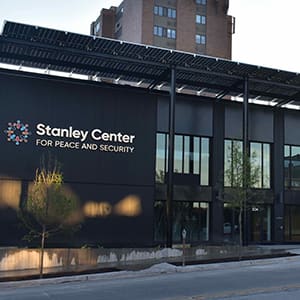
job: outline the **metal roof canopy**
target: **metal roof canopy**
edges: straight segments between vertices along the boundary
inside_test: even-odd
[[[135,83],[140,82],[149,89],[154,89],[161,85],[170,90],[171,72],[172,67],[176,69],[176,85],[179,91],[210,97],[214,99],[230,98],[236,96],[243,97],[245,77],[249,79],[249,98],[271,102],[275,106],[280,106],[290,103],[300,106],[300,75],[296,73],[252,65],[195,54],[114,40],[50,29],[29,25],[5,21],[0,40],[0,63],[85,75],[93,77],[115,79]]]

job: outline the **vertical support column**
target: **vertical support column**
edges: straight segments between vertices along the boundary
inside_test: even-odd
[[[248,106],[249,96],[249,81],[248,77],[244,77],[244,89],[243,110],[243,157],[249,156],[249,152],[248,141],[249,143],[248,134],[249,111],[249,104]],[[244,205],[243,226],[243,242],[244,246],[248,246],[248,222],[247,203],[245,198],[244,201]],[[248,170],[244,169],[244,186],[247,189],[245,177],[249,175],[245,173]]]
[[[219,101],[215,101],[213,108],[213,129],[212,152],[212,161],[211,165],[212,169],[211,175],[212,183],[211,181],[212,189],[212,201],[210,209],[210,241],[217,244],[223,243],[224,239],[224,202],[221,196],[223,191],[224,155],[224,148],[225,126],[225,104]]]
[[[274,113],[273,125],[274,127],[274,151],[272,160],[274,164],[273,186],[274,192],[274,221],[273,238],[275,242],[284,242],[284,111],[279,108],[275,108]]]
[[[173,180],[174,158],[174,150],[175,128],[175,113],[176,91],[176,70],[173,65],[171,68],[171,84],[170,89],[169,112],[169,132],[168,163],[168,167],[167,190],[166,212],[167,238],[167,247],[172,247],[173,216]]]

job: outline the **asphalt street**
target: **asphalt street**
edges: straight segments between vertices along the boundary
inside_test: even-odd
[[[176,267],[165,264],[159,265],[148,270],[136,272],[126,272],[96,275],[69,277],[54,279],[18,282],[14,283],[9,282],[0,284],[0,299],[11,300],[47,300],[51,299],[55,300],[100,299],[107,300],[118,299],[122,300],[147,299],[181,300],[225,299],[300,299],[300,256],[293,257],[247,262],[226,263],[186,267]]]

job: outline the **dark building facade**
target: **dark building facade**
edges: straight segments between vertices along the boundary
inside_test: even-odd
[[[103,9],[99,17],[91,25],[90,33],[93,35],[112,38],[132,42],[145,44],[184,51],[229,59],[231,59],[232,47],[232,35],[234,32],[234,18],[227,14],[229,6],[229,0],[146,0],[141,1],[129,0],[125,0],[117,7],[112,7],[109,9]]]
[[[81,230],[72,237],[60,237],[51,242],[56,245],[65,246],[99,245],[108,246],[143,246],[164,245],[166,241],[166,177],[168,173],[168,95],[161,92],[150,93],[146,90],[91,82],[55,78],[18,72],[4,71],[0,77],[0,93],[3,103],[1,111],[1,144],[0,201],[0,245],[20,245],[23,232],[18,225],[17,211],[28,193],[28,188],[42,157],[50,153],[62,164],[65,182],[69,190],[80,199]],[[178,94],[176,101],[174,159],[173,242],[180,243],[183,228],[187,229],[187,239],[190,244],[236,242],[238,222],[236,214],[227,204],[217,196],[220,177],[230,166],[227,158],[233,143],[242,145],[243,112],[242,103],[228,101],[214,102],[208,99]],[[300,111],[251,104],[249,111],[249,147],[251,153],[256,153],[255,163],[260,171],[260,178],[255,187],[260,203],[252,205],[247,211],[249,243],[274,242],[300,242],[300,205],[299,198],[300,174],[299,170],[300,136],[296,129],[300,126]],[[28,132],[27,137],[17,140],[11,133],[20,138],[23,126]],[[225,179],[225,188],[231,186]]]
[[[249,155],[258,172],[257,179],[250,188],[255,194],[243,216],[245,227],[244,241],[248,243],[300,242],[300,162],[300,134],[297,129],[300,125],[300,81],[299,74],[148,46],[128,43],[16,23],[7,22],[0,38],[0,62],[17,67],[61,71],[67,77],[0,68],[0,98],[2,104],[0,114],[0,246],[23,246],[22,236],[26,233],[18,217],[18,213],[26,201],[35,173],[42,159],[50,155],[61,164],[66,191],[78,199],[79,203],[76,220],[81,223],[81,229],[73,235],[60,235],[49,240],[48,246],[73,247],[92,246],[118,247],[170,245],[180,243],[183,229],[187,232],[187,243],[194,244],[238,243],[239,224],[236,212],[222,193],[234,187],[225,175],[228,170],[234,172],[233,149],[238,148]],[[74,74],[84,76],[85,80],[70,78]],[[108,84],[103,79],[111,78]]]

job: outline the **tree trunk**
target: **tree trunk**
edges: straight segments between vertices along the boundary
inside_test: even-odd
[[[239,244],[241,248],[243,244],[243,233],[242,218],[242,214],[243,210],[241,207],[239,210]]]
[[[242,220],[242,216],[243,210],[240,206],[239,213],[239,260],[241,260],[241,249],[243,245],[243,233]]]
[[[44,224],[43,226],[41,238],[41,242],[40,257],[40,270],[39,274],[40,278],[43,278],[43,274],[44,258],[44,251],[45,239],[46,231],[46,227]]]

